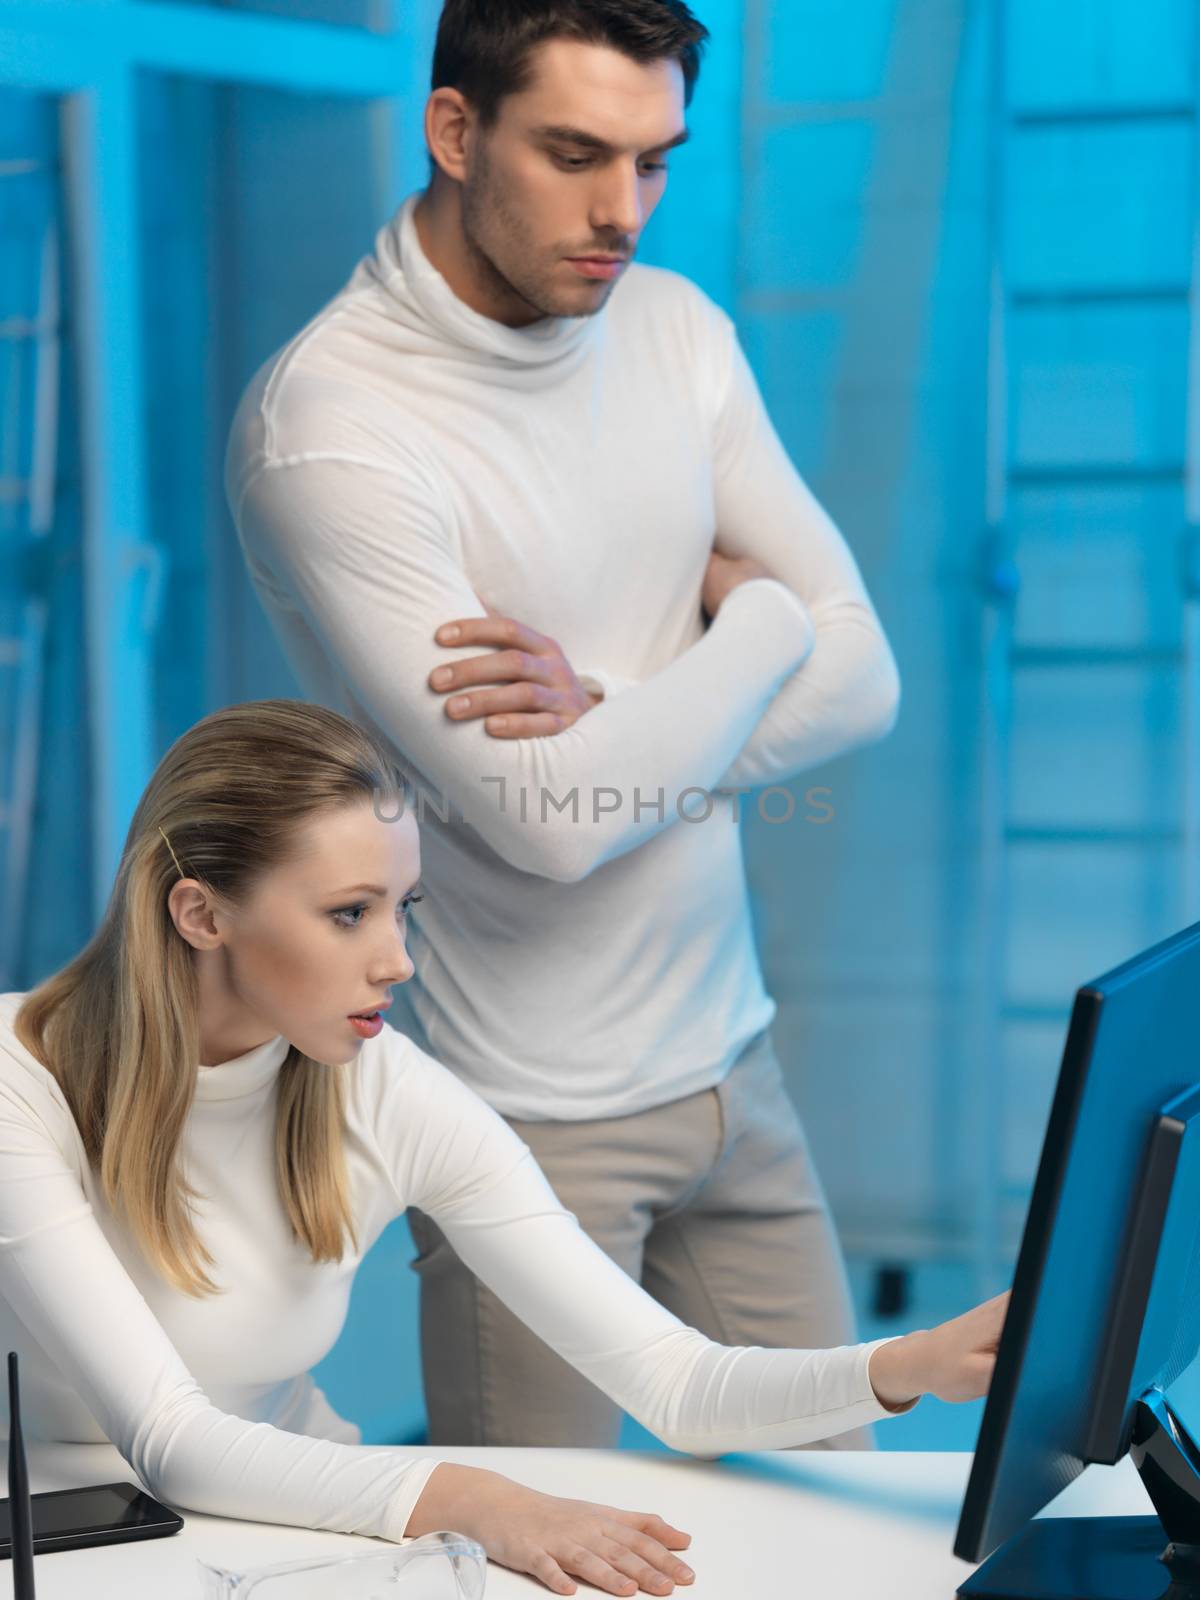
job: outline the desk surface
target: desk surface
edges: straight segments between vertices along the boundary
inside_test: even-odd
[[[497,1470],[545,1491],[659,1513],[694,1535],[687,1557],[697,1574],[695,1584],[675,1589],[677,1600],[793,1600],[796,1595],[837,1595],[842,1600],[948,1600],[971,1569],[950,1551],[971,1457],[965,1454],[878,1452],[769,1452],[725,1457],[719,1463],[630,1451],[555,1450],[413,1449],[416,1453]],[[185,1528],[173,1538],[45,1555],[36,1561],[37,1600],[198,1600],[197,1557],[235,1567],[386,1548],[378,1540],[185,1514]],[[1054,1502],[1050,1515],[1144,1514],[1151,1508],[1128,1458],[1115,1468],[1092,1467]],[[109,1446],[33,1446],[29,1452],[32,1486],[42,1490],[133,1478],[126,1465]],[[542,1584],[492,1564],[488,1572],[487,1600],[516,1600],[550,1593]],[[0,1597],[11,1597],[11,1566],[0,1562]],[[581,1584],[581,1597],[600,1592]]]

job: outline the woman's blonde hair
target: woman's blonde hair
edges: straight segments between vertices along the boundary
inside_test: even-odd
[[[132,818],[106,912],[83,952],[28,994],[16,1017],[16,1037],[53,1073],[70,1107],[107,1201],[126,1220],[147,1259],[175,1286],[197,1296],[217,1289],[206,1269],[215,1265],[195,1227],[192,1190],[179,1167],[179,1147],[195,1091],[199,1047],[198,987],[193,950],[174,926],[166,899],[181,874],[196,878],[229,904],[238,904],[263,874],[290,857],[299,826],[318,814],[357,802],[408,799],[406,782],[377,740],[337,713],[303,701],[279,699],[238,704],[210,714],[181,736],[163,756]],[[342,1069],[314,1062],[292,1046],[279,1075],[275,1150],[279,1191],[294,1233],[317,1261],[339,1260],[354,1239],[345,1165]]]

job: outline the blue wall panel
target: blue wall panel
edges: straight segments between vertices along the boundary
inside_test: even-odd
[[[1025,128],[1012,142],[1007,222],[1012,282],[1015,289],[1173,287],[1187,284],[1191,243],[1189,191],[1193,132],[1182,120],[1156,123]]]
[[[764,96],[773,103],[868,100],[883,92],[897,27],[911,25],[911,19],[896,0],[858,0],[851,15],[834,0],[791,0],[768,7],[765,47],[766,69]],[[945,9],[940,5],[929,5],[930,13]]]
[[[1012,345],[1012,459],[1023,468],[1047,468],[1084,463],[1100,467],[1113,463],[1155,468],[1183,462],[1188,321],[1185,304],[1151,304],[1134,307],[1118,305],[1080,307],[1067,314],[1055,308],[1028,307],[1014,314]]]
[[[1017,643],[1026,646],[1050,646],[1169,649],[1180,647],[1179,539],[1184,517],[1181,485],[1153,484],[1026,487],[1015,492],[1009,510],[1015,558],[1024,580],[1016,621]]]
[[[1009,31],[1008,76],[1014,104],[1029,108],[1065,105],[1147,104],[1188,100],[1193,92],[1191,56],[1196,9],[1191,0],[1088,0],[1008,0]]]

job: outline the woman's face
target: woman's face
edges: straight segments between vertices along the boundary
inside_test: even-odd
[[[318,815],[299,827],[294,856],[262,877],[238,906],[222,908],[205,905],[198,918],[211,937],[197,940],[198,926],[182,924],[175,908],[188,889],[187,879],[172,890],[172,910],[181,931],[196,948],[200,983],[202,1061],[227,1060],[279,1032],[312,1059],[335,1065],[353,1059],[365,1039],[381,1031],[381,1018],[355,1023],[351,1017],[387,1008],[391,986],[409,980],[414,969],[406,948],[406,914],[420,872],[417,823],[407,811],[396,821],[382,821],[368,801]]]

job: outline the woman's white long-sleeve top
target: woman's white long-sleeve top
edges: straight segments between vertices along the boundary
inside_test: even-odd
[[[357,1429],[336,1415],[308,1374],[339,1337],[357,1264],[385,1226],[411,1203],[435,1218],[465,1262],[548,1344],[670,1446],[700,1454],[798,1445],[884,1417],[867,1376],[872,1344],[817,1351],[730,1348],[713,1343],[655,1302],[592,1242],[556,1198],[525,1144],[482,1099],[404,1036],[385,1026],[346,1068],[346,1146],[357,1242],[338,1263],[316,1264],[292,1235],[276,1186],[273,1146],[277,1079],[289,1048],[283,1034],[220,1066],[200,1067],[182,1149],[183,1171],[198,1193],[198,1225],[222,1292],[197,1299],[173,1288],[143,1260],[128,1229],[106,1204],[57,1081],[17,1041],[11,1024],[22,995],[0,995],[0,1337],[20,1353],[26,1428],[36,1438],[112,1442],[153,1494],[185,1510],[400,1539],[435,1462],[409,1457],[403,1448],[362,1446]]]

